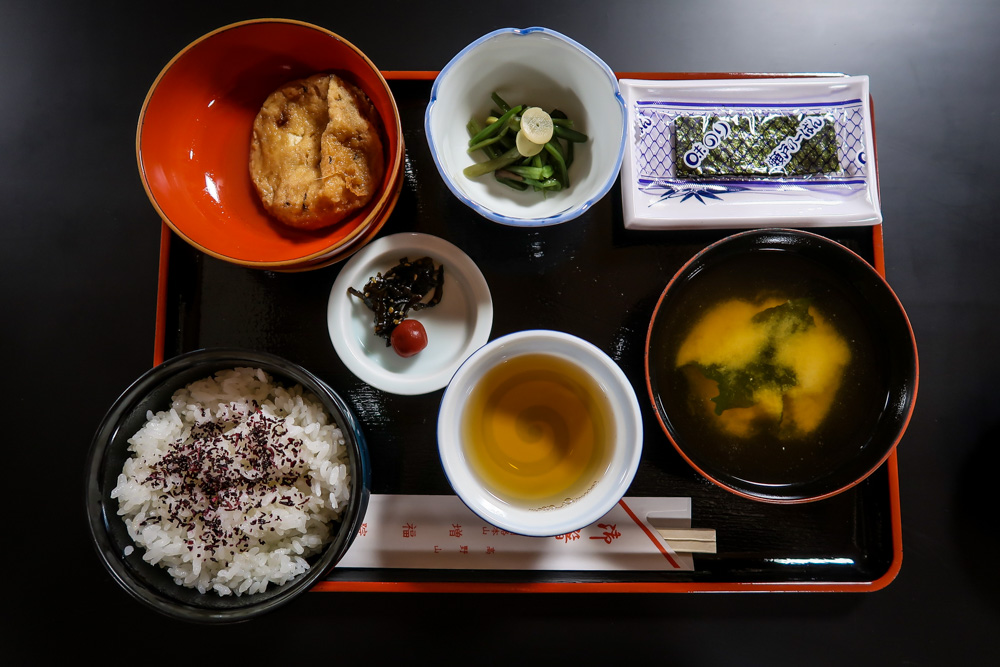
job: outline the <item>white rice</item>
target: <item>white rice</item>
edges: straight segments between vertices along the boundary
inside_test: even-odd
[[[126,461],[111,497],[119,500],[119,511],[135,544],[144,549],[143,560],[164,567],[178,584],[223,595],[253,594],[287,582],[310,568],[305,559],[320,551],[333,535],[334,524],[348,504],[350,492],[345,441],[341,430],[330,420],[321,403],[297,385],[285,390],[260,369],[236,368],[193,383],[173,394],[171,410],[147,414],[147,423],[129,440],[132,457]]]

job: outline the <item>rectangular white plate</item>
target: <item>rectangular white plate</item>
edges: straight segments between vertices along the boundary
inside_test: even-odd
[[[627,112],[628,133],[622,170],[622,190],[625,227],[631,229],[688,229],[851,226],[880,224],[882,220],[879,201],[867,76],[823,76],[813,77],[724,79],[716,80],[655,80],[623,79],[619,81]],[[843,122],[837,124],[838,148],[842,174],[820,178],[742,179],[686,179],[675,177],[673,119],[680,114],[721,111],[735,113],[772,110],[778,111],[790,109],[823,112],[835,110]]]

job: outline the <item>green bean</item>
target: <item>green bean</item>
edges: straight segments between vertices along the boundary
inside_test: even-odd
[[[564,155],[562,145],[557,141],[553,139],[545,144],[548,154],[554,158],[563,158],[564,160]]]
[[[469,140],[469,146],[474,145],[493,135],[502,129],[507,126],[508,121],[517,113],[521,111],[522,107],[518,106],[513,108],[508,111],[495,123],[490,124]]]
[[[478,150],[483,150],[495,143],[499,142],[501,138],[500,136],[495,136],[484,140],[473,146],[471,146],[467,149],[467,153],[471,154]]]
[[[554,125],[553,130],[554,135],[571,142],[582,143],[587,141],[588,139],[587,135],[572,129],[568,127],[564,127],[559,125]]]
[[[568,172],[564,158],[558,145],[555,141],[549,141],[544,146],[545,150],[553,157],[556,167],[557,176],[564,188],[569,188]]]
[[[537,190],[548,191],[558,191],[562,189],[562,185],[557,178],[549,178],[543,181],[528,178],[524,178],[523,182],[528,185],[533,187]]]
[[[499,175],[500,174],[494,174],[497,181],[514,189],[522,191],[526,190],[528,186],[526,183],[507,178]]]
[[[491,97],[496,104],[505,112],[511,109],[510,105],[503,100],[495,90],[491,95]]]
[[[478,143],[471,146],[466,151],[471,154],[477,150],[479,150],[498,142],[501,141],[508,130],[505,128],[498,134],[483,140]]]
[[[553,117],[553,126],[559,126],[573,128],[573,120],[566,118],[557,118]]]
[[[497,157],[502,153],[495,146],[490,145],[482,147],[489,160]],[[479,133],[481,129],[475,119],[471,119],[467,125],[467,130],[471,137]]]
[[[549,165],[542,167],[508,166],[506,170],[524,177],[536,180],[543,180],[552,176],[554,169]]]
[[[515,147],[515,138],[509,133],[505,133],[501,138],[500,143],[506,151]]]
[[[469,178],[475,178],[497,170],[507,166],[515,161],[521,156],[515,147],[497,157],[482,163],[478,163],[471,165],[463,170],[463,174]]]

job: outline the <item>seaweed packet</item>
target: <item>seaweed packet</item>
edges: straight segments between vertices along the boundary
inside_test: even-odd
[[[629,229],[710,228],[748,228],[789,225],[804,227],[878,224],[882,222],[875,165],[868,159],[875,154],[867,76],[791,77],[751,79],[661,80],[623,79],[619,81],[626,106],[628,129],[622,172],[624,224]]]
[[[675,119],[675,167],[678,178],[721,177],[753,177],[766,178],[796,176],[839,175],[844,172],[839,159],[834,114],[805,112],[794,113],[766,111],[743,113],[679,115]]]

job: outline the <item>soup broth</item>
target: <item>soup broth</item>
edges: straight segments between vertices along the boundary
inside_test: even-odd
[[[556,356],[541,354],[527,354],[508,359],[486,373],[470,395],[462,426],[464,453],[483,486],[501,501],[536,509],[561,505],[585,495],[608,469],[614,426],[610,403],[598,383],[576,364]]]
[[[747,482],[778,485],[816,479],[857,455],[884,408],[888,389],[884,368],[885,344],[862,314],[867,311],[858,296],[843,289],[827,278],[827,268],[795,252],[759,251],[733,257],[694,278],[679,289],[668,305],[670,314],[651,349],[650,370],[658,375],[663,407],[675,431],[684,435],[685,449],[696,465],[705,465]]]

